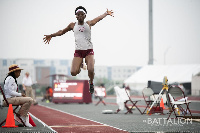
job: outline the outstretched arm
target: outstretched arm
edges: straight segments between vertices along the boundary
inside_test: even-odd
[[[87,22],[90,26],[93,26],[98,22],[104,18],[108,15],[115,17],[113,15],[113,11],[112,10],[110,11],[109,12],[107,8],[107,11],[103,14],[92,20]]]
[[[50,35],[44,35],[45,37],[43,39],[46,45],[47,42],[48,43],[48,45],[52,37],[60,36],[71,30],[73,30],[74,24],[76,23],[70,23],[65,29],[61,30],[60,30],[57,32]]]

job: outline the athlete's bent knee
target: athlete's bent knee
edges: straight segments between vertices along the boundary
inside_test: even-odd
[[[29,98],[27,101],[28,103],[32,104],[34,100],[30,97]]]
[[[71,72],[72,77],[73,76],[76,76],[77,74],[77,72]]]

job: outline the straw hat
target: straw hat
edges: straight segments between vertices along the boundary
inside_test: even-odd
[[[19,69],[18,65],[14,64],[9,67],[9,70],[8,74],[15,71],[20,70],[24,70],[20,68]]]

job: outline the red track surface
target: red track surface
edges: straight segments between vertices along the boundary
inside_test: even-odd
[[[129,133],[125,131],[124,131],[114,128],[101,124],[80,118],[77,117],[66,113],[61,112],[38,105],[39,106],[31,106],[30,111],[30,113],[34,115],[53,129],[59,133],[96,133],[94,132],[101,133]]]

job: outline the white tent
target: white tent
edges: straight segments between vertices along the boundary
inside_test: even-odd
[[[200,72],[200,64],[194,64],[196,65],[191,64],[193,65],[148,65],[143,67],[124,81],[125,84],[130,86],[131,89],[140,92],[142,91],[144,87],[147,87],[147,84],[150,79],[152,81],[163,82],[164,75],[165,77],[166,75],[168,79],[168,83],[172,83],[176,82],[181,83],[191,82],[192,80],[192,76]]]

